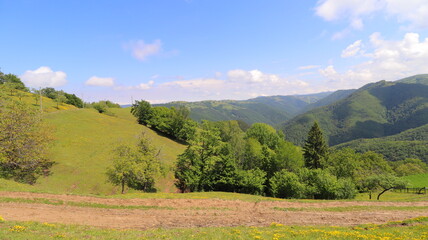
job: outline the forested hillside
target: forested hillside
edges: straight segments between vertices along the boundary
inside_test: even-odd
[[[208,120],[212,121],[241,120],[248,124],[252,124],[258,122],[274,125],[278,124],[292,118],[302,111],[307,106],[329,95],[331,93],[329,92],[315,94],[290,96],[279,96],[259,97],[252,99],[239,101],[235,100],[210,101],[192,102],[173,102],[165,104],[159,104],[154,106],[160,106],[173,107],[184,106],[191,110],[190,116],[194,121]]]
[[[355,149],[359,152],[373,151],[384,155],[387,160],[394,161],[401,160],[407,158],[415,158],[420,159],[428,163],[428,123],[420,127],[408,130],[398,134],[382,138],[364,139],[359,139],[334,146],[338,149],[349,147]]]
[[[418,127],[428,123],[428,86],[424,84],[381,81],[364,86],[344,99],[324,107],[318,108],[298,116],[282,125],[284,131],[287,139],[297,144],[301,145],[304,140],[305,134],[314,121],[318,121],[326,136],[330,145],[335,145],[357,139],[364,138],[376,138],[393,135],[409,129]]]

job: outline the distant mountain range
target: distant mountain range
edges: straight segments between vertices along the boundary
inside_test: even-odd
[[[331,92],[323,92],[321,93],[305,95],[279,96],[259,97],[246,100],[229,100],[211,101],[189,102],[173,102],[165,104],[157,104],[154,106],[163,106],[170,107],[185,106],[191,110],[190,117],[196,121],[207,120],[213,121],[234,120],[240,120],[250,124],[258,122],[266,123],[272,125],[276,125],[290,119],[303,111],[307,107],[316,102],[332,94]]]

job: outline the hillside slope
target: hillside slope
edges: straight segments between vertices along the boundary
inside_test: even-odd
[[[330,145],[335,145],[349,141],[362,138],[377,138],[397,134],[403,131],[421,126],[428,123],[428,85],[420,84],[410,84],[398,82],[392,82],[380,81],[380,82],[369,84],[359,89],[344,99],[324,107],[314,109],[304,114],[298,116],[288,122],[283,124],[282,127],[288,140],[300,145],[302,144],[310,127],[314,121],[318,121],[326,136]]]
[[[266,123],[272,125],[276,125],[295,116],[305,107],[309,104],[317,101],[329,95],[331,92],[322,93],[306,95],[286,96],[279,96],[259,97],[247,100],[232,100],[212,101],[190,102],[173,102],[165,104],[159,104],[154,106],[176,107],[181,105],[185,106],[191,110],[190,117],[196,121],[206,120],[215,121],[236,120],[240,120],[250,124],[258,122]]]
[[[417,158],[428,163],[428,123],[420,127],[407,130],[398,134],[381,138],[365,139],[359,139],[336,145],[335,148],[339,148],[349,147],[355,149],[359,152],[373,151],[384,155],[386,159],[393,161],[402,160],[406,158]]]
[[[52,168],[53,175],[40,179],[35,186],[38,190],[71,193],[113,194],[117,192],[117,188],[106,182],[106,177],[105,175],[106,167],[111,165],[111,158],[112,150],[120,143],[127,143],[132,144],[136,143],[141,132],[144,131],[151,140],[154,146],[161,150],[160,155],[161,161],[170,167],[175,160],[177,155],[184,151],[185,147],[165,137],[160,136],[153,131],[141,125],[137,124],[135,120],[129,112],[129,109],[113,109],[118,117],[113,117],[101,114],[92,109],[80,109],[52,113],[45,116],[48,122],[55,127],[55,143],[51,150],[51,159],[58,163]],[[158,188],[163,191],[174,191],[172,175],[168,175],[158,180]]]

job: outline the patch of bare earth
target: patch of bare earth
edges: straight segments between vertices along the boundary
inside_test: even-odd
[[[7,220],[48,222],[53,223],[92,225],[99,227],[136,229],[190,227],[231,226],[266,226],[274,222],[290,225],[325,225],[346,226],[370,223],[382,223],[423,216],[428,216],[428,208],[417,211],[377,210],[338,212],[316,211],[312,210],[304,211],[278,211],[273,208],[315,208],[361,206],[428,206],[428,202],[358,202],[328,201],[309,203],[282,201],[251,202],[214,199],[112,199],[81,196],[45,194],[20,192],[0,192],[0,197],[34,199],[40,198],[68,202],[95,203],[109,205],[138,206],[149,206],[168,207],[173,209],[158,208],[142,209],[117,209],[82,207],[63,205],[53,205],[33,203],[0,203],[0,215]]]

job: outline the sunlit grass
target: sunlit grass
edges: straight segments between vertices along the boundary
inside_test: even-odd
[[[269,226],[265,227],[221,227],[199,228],[165,229],[135,230],[102,229],[94,227],[74,225],[67,225],[51,223],[4,221],[0,222],[0,236],[4,239],[73,239],[274,239],[372,239],[397,239],[424,239],[428,238],[428,218],[423,217],[399,222],[394,222],[378,225],[370,224],[353,227],[297,226],[286,226],[277,223],[273,223]]]

